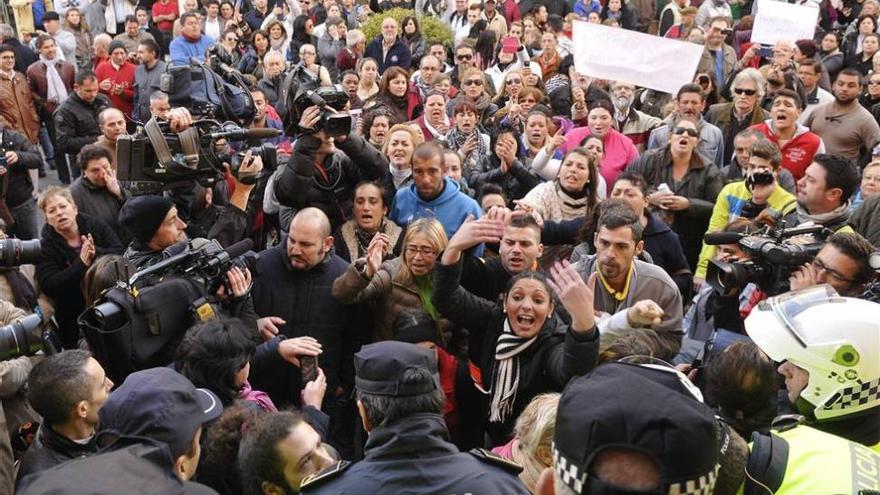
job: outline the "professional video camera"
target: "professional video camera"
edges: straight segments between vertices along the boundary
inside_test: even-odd
[[[61,348],[60,340],[50,324],[51,320],[44,317],[43,312],[39,311],[20,320],[0,328],[0,361],[16,358],[22,356],[31,356],[42,350],[48,355],[57,353]],[[36,337],[38,330],[40,337]]]
[[[133,194],[156,194],[188,181],[196,181],[207,188],[222,179],[225,170],[223,157],[217,154],[215,143],[220,140],[237,141],[269,139],[282,135],[278,129],[246,129],[242,127],[250,124],[254,115],[253,102],[244,82],[236,79],[234,74],[230,76],[236,84],[230,84],[205,64],[191,58],[191,66],[173,67],[163,76],[162,89],[168,92],[172,106],[185,106],[196,119],[188,130],[172,133],[167,122],[151,119],[133,134],[120,136],[117,141],[118,178],[123,186]],[[263,155],[264,164],[272,164],[276,160],[273,149],[270,157],[268,153]]]
[[[825,241],[833,232],[821,225],[807,224],[792,228],[774,229],[766,227],[761,231],[749,234],[730,232],[719,232],[705,234],[705,243],[711,245],[737,244],[753,258],[749,261],[724,262],[716,260],[710,260],[706,279],[711,287],[723,294],[729,293],[733,290],[739,290],[749,283],[756,283],[763,291],[772,296],[789,291],[788,279],[791,273],[803,265],[812,261],[821,249]]]
[[[216,297],[217,288],[225,286],[227,295],[232,293],[225,276],[232,267],[247,268],[256,277],[259,255],[252,251],[253,241],[245,239],[224,250],[215,240],[195,239],[185,251],[137,272],[128,279],[107,290],[95,304],[80,315],[78,323],[94,355],[108,371],[114,381],[132,372],[149,367],[166,365],[172,360],[174,351],[185,333],[195,323],[212,319],[220,310],[220,300]]]
[[[32,240],[24,241],[13,238],[0,239],[0,267],[7,267],[18,266],[24,264],[35,264],[40,260],[41,252],[40,240]]]
[[[296,88],[288,88],[289,91],[295,91],[293,100],[285,122],[285,131],[291,134],[299,134],[311,132],[324,131],[331,136],[348,135],[352,129],[352,118],[346,108],[349,102],[348,94],[339,87],[324,87],[318,88],[316,82],[309,81],[299,82]],[[316,106],[322,109],[321,120],[311,129],[302,129],[298,125],[303,112],[311,106]]]

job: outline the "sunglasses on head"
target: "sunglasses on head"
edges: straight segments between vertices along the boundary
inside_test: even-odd
[[[686,134],[691,137],[697,137],[700,135],[696,129],[687,127],[680,126],[673,129],[673,134],[679,135]]]
[[[738,95],[753,96],[757,93],[757,90],[752,89],[738,88],[734,88],[734,93]]]

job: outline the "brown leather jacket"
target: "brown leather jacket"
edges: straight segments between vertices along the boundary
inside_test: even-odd
[[[26,73],[29,85],[41,114],[49,118],[59,105],[58,103],[46,101],[48,89],[46,66],[41,61],[37,61],[29,66]],[[56,60],[56,68],[69,93],[73,91],[76,69],[74,65],[64,61]]]
[[[376,340],[390,340],[393,336],[393,326],[395,318],[406,309],[424,309],[418,290],[413,280],[406,280],[399,273],[402,257],[384,261],[371,280],[364,279],[358,272],[358,267],[363,265],[363,258],[350,265],[345,272],[334,281],[332,289],[332,297],[345,304],[352,304],[375,300],[377,309],[374,336]],[[442,335],[452,324],[442,317],[438,323],[438,330]]]
[[[41,125],[33,94],[24,75],[14,71],[11,79],[8,75],[0,72],[0,122],[3,126],[17,131],[23,134],[34,144],[38,143],[38,135]]]

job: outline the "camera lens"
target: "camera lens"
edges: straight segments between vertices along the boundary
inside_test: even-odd
[[[4,327],[0,328],[0,360],[5,360],[27,355],[33,355],[42,348],[40,339],[30,335],[40,327],[42,321],[39,315],[34,314],[20,320]]]
[[[36,264],[40,259],[41,249],[39,240],[22,241],[18,239],[10,238],[0,240],[0,266],[18,266],[22,264]]]

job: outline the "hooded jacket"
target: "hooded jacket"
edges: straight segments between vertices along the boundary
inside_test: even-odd
[[[392,208],[389,214],[390,219],[405,229],[411,223],[419,218],[428,217],[436,218],[443,226],[447,236],[451,238],[470,213],[475,219],[481,217],[482,210],[475,200],[460,192],[460,187],[456,180],[444,176],[444,188],[436,198],[426,201],[420,197],[415,184],[400,190],[395,195]]]
[[[781,166],[791,172],[796,182],[803,177],[806,169],[810,164],[815,154],[825,152],[824,144],[820,136],[812,132],[805,126],[798,123],[793,138],[780,147],[782,158]],[[763,134],[772,142],[779,145],[779,138],[775,130],[772,118],[750,128]]]

